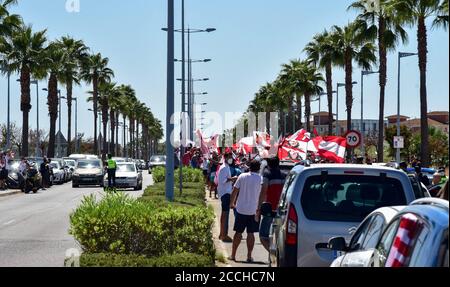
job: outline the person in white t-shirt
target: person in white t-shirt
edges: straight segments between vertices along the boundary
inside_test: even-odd
[[[218,172],[217,181],[217,187],[218,195],[221,201],[221,205],[222,209],[221,218],[220,232],[219,239],[225,242],[232,242],[232,239],[228,235],[229,216],[230,208],[231,196],[233,184],[237,178],[231,176],[231,172],[230,167],[233,163],[233,158],[231,153],[226,153],[224,156],[224,162],[220,167]]]
[[[260,193],[261,191],[262,178],[259,173],[261,165],[261,163],[255,160],[254,160],[249,164],[250,172],[241,174],[237,180],[231,197],[231,208],[236,210],[234,230],[236,232],[233,239],[232,256],[228,259],[235,261],[236,259],[236,253],[242,239],[242,235],[245,230],[247,231],[247,263],[253,263],[252,252],[254,247],[255,241],[254,233],[259,232],[259,218],[257,218],[257,213]]]

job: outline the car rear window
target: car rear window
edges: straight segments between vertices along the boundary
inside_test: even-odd
[[[306,217],[311,220],[326,221],[359,222],[376,209],[386,206],[407,205],[405,194],[401,182],[396,179],[370,176],[357,176],[329,175],[325,177],[319,176],[309,177],[306,181],[302,192],[301,201],[304,212]]]

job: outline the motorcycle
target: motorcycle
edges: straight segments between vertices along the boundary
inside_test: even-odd
[[[42,177],[41,175],[34,164],[33,164],[31,165],[30,165],[26,172],[25,179],[24,187],[23,188],[23,192],[27,193],[34,192],[32,193],[37,193],[40,188],[41,190],[42,186]]]

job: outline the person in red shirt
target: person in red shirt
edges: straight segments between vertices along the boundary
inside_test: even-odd
[[[260,196],[259,201],[259,207],[264,203],[270,203],[272,207],[272,211],[275,212],[277,209],[282,191],[285,181],[286,175],[281,171],[280,166],[280,162],[277,156],[267,159],[267,168],[263,174],[262,187]],[[270,247],[269,236],[270,228],[273,221],[273,217],[264,215],[261,221],[260,230],[260,239],[263,246],[268,252]],[[257,216],[260,216],[260,210],[258,210]]]

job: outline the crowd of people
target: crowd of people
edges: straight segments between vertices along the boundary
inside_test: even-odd
[[[21,189],[25,192],[23,186],[25,182],[28,170],[34,168],[38,170],[42,178],[42,189],[44,190],[48,188],[52,185],[51,178],[52,168],[50,165],[51,160],[45,157],[43,158],[42,162],[38,167],[35,162],[30,162],[27,158],[23,157],[20,160],[18,167],[13,167],[11,162],[15,161],[15,153],[10,150],[0,152],[0,190],[7,191],[9,187],[8,183],[8,179],[10,172],[14,171],[17,176],[17,180]]]

